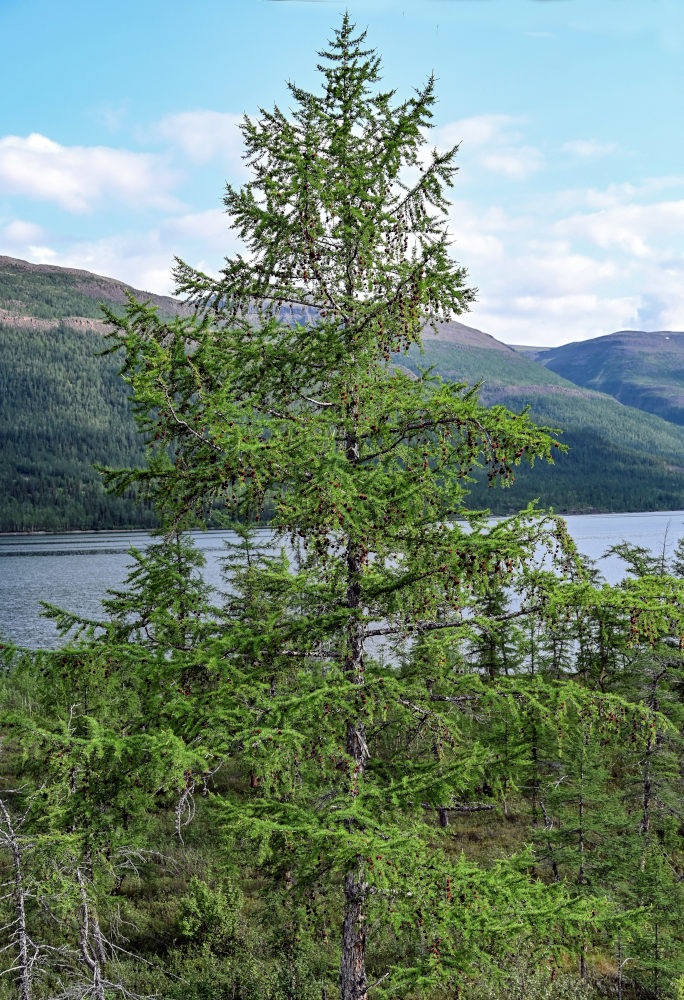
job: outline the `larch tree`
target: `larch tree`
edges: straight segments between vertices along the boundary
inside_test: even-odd
[[[485,965],[513,939],[560,942],[562,923],[585,920],[560,884],[547,887],[529,876],[529,862],[482,870],[464,859],[452,864],[438,849],[439,829],[424,816],[479,798],[488,752],[473,735],[478,711],[515,711],[515,701],[460,667],[456,645],[473,632],[469,608],[474,596],[510,577],[542,545],[566,549],[564,526],[531,510],[492,526],[484,513],[467,510],[467,477],[478,464],[486,466],[491,483],[508,481],[520,460],[550,459],[557,441],[523,414],[482,406],[474,389],[403,369],[400,353],[421,342],[424,330],[465,310],[475,295],[450,253],[447,194],[454,178],[456,149],[428,152],[426,135],[435,102],[434,79],[403,102],[380,88],[380,61],[346,16],[321,58],[322,92],[312,94],[290,83],[291,111],[265,110],[242,126],[251,181],[225,194],[227,217],[246,247],[214,279],[177,261],[177,291],[196,307],[194,316],[164,323],[152,308],[132,301],[124,318],[113,317],[112,348],[124,351],[123,373],[132,386],[140,428],[149,441],[149,468],[108,473],[109,486],[152,497],[171,532],[218,510],[228,523],[269,521],[275,538],[301,548],[296,564],[285,555],[234,568],[234,589],[247,588],[219,630],[191,651],[185,684],[170,691],[164,709],[208,760],[227,760],[242,782],[240,796],[216,802],[222,833],[253,853],[283,892],[340,899],[339,982],[341,1000],[366,1000],[367,939],[376,920],[388,920],[407,943],[402,967],[381,969],[370,951],[373,975],[395,989],[447,978],[456,989],[471,968]],[[492,604],[498,619],[519,615]]]

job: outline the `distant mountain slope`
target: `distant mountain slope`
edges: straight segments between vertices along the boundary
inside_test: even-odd
[[[522,354],[532,360],[538,360],[539,355],[549,349],[548,347],[535,345],[521,345],[511,344],[510,347],[518,353]]]
[[[580,386],[483,333],[457,324],[440,325],[437,335],[426,330],[422,355],[414,348],[404,363],[413,370],[434,366],[435,371],[448,380],[470,383],[483,380],[481,396],[485,402],[502,404],[516,411],[528,406],[536,422],[563,430],[561,440],[570,447],[569,453],[559,456],[554,466],[519,467],[513,487],[507,490],[487,490],[483,483],[473,488],[473,500],[501,512],[511,512],[537,496],[545,506],[553,506],[558,510],[615,510],[680,509],[684,500],[684,433],[681,427],[621,403],[607,395]]]
[[[124,305],[128,285],[83,271],[35,265],[0,256],[0,530],[70,529],[151,526],[154,512],[139,507],[131,500],[106,496],[92,464],[123,466],[143,462],[144,454],[131,413],[126,387],[118,375],[119,362],[114,356],[101,357],[103,325],[99,304],[102,300],[116,310]],[[684,428],[623,405],[598,392],[579,387],[481,331],[456,322],[440,325],[437,335],[426,329],[423,354],[415,350],[395,360],[413,371],[433,366],[444,378],[472,383],[484,380],[481,392],[485,401],[502,403],[518,411],[529,404],[537,422],[562,429],[571,453],[559,456],[554,466],[521,467],[511,490],[487,489],[486,483],[473,483],[472,504],[502,513],[518,509],[533,497],[558,510],[648,510],[684,508]],[[152,301],[164,316],[186,309],[171,298],[133,291],[137,298]],[[312,317],[303,311],[292,318],[304,322]]]
[[[105,328],[99,303],[104,302],[116,311],[125,305],[127,286],[122,282],[76,270],[33,264],[0,256],[0,531],[55,530],[153,526],[157,518],[131,499],[107,496],[93,464],[124,466],[144,461],[144,452],[133,420],[126,387],[118,374],[120,363],[114,356],[99,357]],[[170,315],[180,307],[173,299],[135,291],[137,297],[151,300],[163,315]]]
[[[621,331],[591,340],[569,344],[540,351],[536,357],[537,361],[576,384],[608,393],[623,403],[656,414],[673,423],[684,425],[684,333],[667,331],[648,333],[637,331]]]
[[[437,333],[428,327],[424,332],[422,353],[414,347],[409,353],[409,360],[412,368],[433,366],[445,378],[470,382],[485,378],[488,385],[568,385],[567,380],[551,371],[544,368],[513,348],[480,331],[455,322],[439,324]]]
[[[82,270],[46,265],[37,265],[22,260],[0,255],[0,317],[5,323],[26,316],[62,320],[69,316],[102,319],[101,302],[115,309],[126,304],[128,291],[137,298],[157,306],[161,315],[168,316],[191,312],[175,299],[131,288],[124,282]]]

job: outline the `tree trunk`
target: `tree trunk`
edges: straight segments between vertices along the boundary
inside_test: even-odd
[[[579,819],[578,843],[579,857],[578,885],[583,885],[585,881],[584,856],[585,847],[584,826],[584,814],[585,802],[584,797],[585,759],[586,733],[582,741],[582,750],[581,754],[579,779],[580,783],[580,790],[578,807]],[[584,943],[581,948],[580,959],[580,975],[583,982],[587,981],[586,951],[588,947]]]
[[[80,890],[81,902],[79,924],[81,955],[84,963],[92,975],[92,994],[96,1000],[106,1000],[102,971],[97,946],[95,950],[91,948],[90,937],[91,912],[87,894],[85,880],[80,868],[76,868],[76,876]]]
[[[342,936],[342,956],[340,970],[340,990],[341,1000],[367,1000],[367,985],[365,969],[365,958],[366,936],[364,917],[364,905],[367,889],[360,872],[349,871],[345,876],[344,887],[345,905]]]
[[[539,773],[538,760],[538,735],[536,723],[536,713],[533,717],[531,737],[532,775],[532,826],[537,828],[538,822]],[[535,677],[535,646],[534,623],[532,617],[530,620],[530,650],[531,664],[530,673],[531,677]]]
[[[0,798],[0,811],[4,820],[7,831],[3,838],[9,847],[12,855],[13,876],[14,884],[14,903],[16,914],[15,924],[16,928],[17,958],[17,965],[19,980],[19,1000],[31,1000],[31,981],[29,957],[29,939],[26,922],[25,901],[25,892],[22,866],[21,847],[12,820],[3,800]]]
[[[538,823],[539,778],[538,751],[538,733],[536,723],[536,715],[532,725],[532,746],[531,751],[533,771],[532,778],[532,826],[536,828]]]
[[[622,986],[622,949],[620,933],[618,931],[617,948],[617,963],[618,981],[617,985],[618,987],[617,1000],[622,1000],[623,995]]]
[[[346,872],[344,880],[344,910],[340,972],[340,988],[341,1000],[366,1000],[367,990],[365,967],[366,936],[364,905],[368,887],[363,878],[363,861],[357,856],[355,865]],[[349,612],[346,628],[346,653],[344,669],[348,680],[361,688],[364,683],[364,626],[356,617],[361,605],[361,580],[363,549],[351,536],[346,545],[346,607]],[[359,715],[347,723],[346,749],[352,760],[353,767],[348,789],[352,796],[358,795],[358,786],[363,779],[368,752],[364,719]],[[350,463],[357,464],[359,457],[359,444],[355,433],[347,433],[345,441],[346,457]],[[355,421],[359,418],[354,408],[350,414]]]
[[[646,749],[646,758],[644,767],[643,782],[642,818],[640,825],[640,832],[643,834],[648,833],[650,828],[651,784],[651,758],[653,747],[652,740],[649,736]]]
[[[651,802],[652,792],[651,769],[654,752],[659,742],[658,736],[654,742],[653,735],[649,735],[646,748],[646,757],[644,766],[643,785],[643,807],[640,831],[643,835],[649,832],[651,820]],[[649,708],[651,712],[651,722],[653,722],[655,713],[659,710],[658,684],[667,671],[667,667],[652,677],[649,701]]]
[[[585,884],[585,823],[584,819],[585,807],[584,785],[585,777],[585,751],[588,741],[588,734],[585,732],[582,739],[582,745],[580,761],[579,782],[578,821],[579,828],[578,835],[579,869],[577,882],[579,886]]]

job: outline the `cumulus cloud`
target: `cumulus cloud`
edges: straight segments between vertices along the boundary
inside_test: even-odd
[[[484,271],[480,287],[484,290],[474,311],[479,325],[496,337],[510,343],[549,344],[585,339],[618,329],[635,321],[641,302],[640,295],[621,295],[613,285],[615,270],[613,265],[585,255],[578,254],[562,244],[539,244],[529,243],[520,257],[508,252],[505,266]]]
[[[432,137],[439,147],[443,149],[459,144],[464,162],[504,176],[512,180],[522,180],[543,168],[545,162],[543,154],[537,147],[524,143],[522,128],[526,120],[521,117],[499,114],[485,114],[462,119],[436,129]]]
[[[600,158],[616,151],[617,147],[615,143],[603,142],[592,140],[579,139],[565,142],[562,147],[563,151],[568,152],[580,159],[590,160]]]
[[[59,265],[59,253],[47,245],[30,245],[26,247],[25,253],[20,254],[22,258],[26,259],[35,264],[54,264]]]
[[[41,200],[53,201],[69,212],[81,213],[89,211],[106,200],[141,206],[170,210],[178,207],[178,203],[169,193],[178,179],[161,158],[150,153],[140,153],[100,146],[64,146],[38,133],[32,133],[27,138],[11,135],[0,138],[0,186],[6,194],[22,195]]]
[[[628,326],[636,326],[643,315],[644,291],[650,281],[642,261],[627,262],[621,252],[617,255],[602,250],[580,249],[579,241],[568,236],[561,237],[554,227],[553,220],[545,215],[545,205],[527,205],[524,213],[516,213],[495,205],[478,212],[476,206],[458,202],[450,214],[450,227],[454,234],[453,255],[469,269],[469,281],[480,289],[471,315],[464,320],[507,342],[549,345],[601,335]],[[663,300],[668,298],[663,288]]]
[[[201,240],[205,246],[215,248],[224,253],[228,252],[228,245],[231,241],[230,234],[229,221],[224,210],[216,208],[192,213],[188,213],[168,219],[162,224],[164,232],[169,238],[190,238],[194,240]]]
[[[446,148],[460,144],[464,147],[472,149],[519,140],[523,136],[518,127],[526,121],[523,117],[490,113],[456,120],[434,130],[433,137],[439,147]]]
[[[647,204],[622,204],[587,213],[579,213],[557,222],[555,228],[559,234],[587,240],[602,248],[617,247],[635,257],[648,257],[658,254],[657,245],[675,235],[679,242],[684,232],[684,199],[679,200]]]
[[[684,329],[684,256],[679,249],[645,253],[635,234],[620,230],[607,248],[587,239],[585,233],[564,232],[564,238],[558,238],[563,225],[531,216],[515,232],[502,230],[498,233],[503,245],[498,258],[474,257],[467,251],[458,257],[470,268],[471,280],[482,290],[470,318],[466,320],[507,342],[546,345],[582,340],[627,328],[647,330]],[[627,218],[633,215],[642,223],[651,215],[654,239],[658,233],[658,216],[671,217],[669,210],[653,211],[658,206],[628,206]],[[616,218],[602,220],[601,237],[606,239],[618,222]]]
[[[37,244],[43,241],[47,238],[47,233],[42,227],[31,222],[16,219],[2,227],[0,230],[0,246],[10,246],[22,247],[32,244]]]
[[[89,241],[79,241],[56,252],[48,262],[60,266],[78,268],[122,280],[141,290],[162,294],[171,294],[173,289],[171,271],[173,263],[171,252],[157,229],[146,233],[117,235]]]
[[[180,150],[194,163],[204,163],[217,159],[233,168],[242,168],[243,139],[239,127],[241,116],[226,112],[219,112],[208,110],[197,110],[167,115],[154,127],[154,132]]]
[[[481,161],[483,166],[490,171],[501,174],[513,180],[522,180],[543,168],[544,164],[544,158],[540,150],[531,146],[522,146],[518,147],[505,147],[483,155]]]
[[[579,291],[575,294],[557,295],[526,294],[503,299],[497,296],[484,295],[465,322],[471,323],[507,343],[543,346],[552,346],[566,342],[584,340],[618,330],[636,326],[641,302],[639,295],[609,297],[599,294],[589,294]]]
[[[15,219],[0,228],[0,255],[4,255],[29,260],[34,263],[52,263],[57,255],[47,244],[50,234],[42,227],[31,222]]]
[[[94,239],[56,240],[29,223],[11,224],[0,229],[0,251],[35,262],[82,269],[122,280],[141,290],[161,294],[173,294],[174,286],[172,275],[175,254],[206,273],[216,276],[223,265],[225,255],[235,253],[240,247],[238,238],[228,229],[225,213],[218,209],[199,212],[161,218],[157,227],[145,231],[127,232]],[[17,241],[10,245],[4,234],[8,229]],[[40,237],[45,241],[39,245],[31,244]]]

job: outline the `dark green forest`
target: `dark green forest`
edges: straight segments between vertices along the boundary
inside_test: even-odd
[[[682,707],[684,676],[684,540],[669,561],[626,541],[614,548],[626,567],[623,583],[608,587],[576,550],[563,519],[532,503],[494,522],[468,492],[477,473],[489,498],[529,468],[556,473],[567,453],[553,426],[539,425],[522,402],[486,400],[472,386],[403,364],[420,347],[426,324],[448,323],[475,299],[466,271],[454,260],[445,216],[458,150],[427,152],[425,134],[437,98],[433,76],[404,100],[380,89],[380,59],[346,14],[319,58],[320,90],[311,94],[289,83],[292,112],[265,111],[242,125],[250,181],[224,192],[225,211],[248,249],[213,278],[177,259],[174,280],[190,308],[170,317],[134,298],[108,316],[105,359],[118,366],[143,449],[139,464],[104,471],[109,498],[137,497],[160,521],[153,545],[132,554],[125,585],[109,592],[97,621],[46,604],[65,644],[53,652],[0,647],[0,1000],[140,1000],[155,997],[171,1000],[528,1000],[680,1000],[684,992],[684,851]],[[234,530],[225,555],[223,592],[210,590],[186,529],[217,522]],[[612,468],[619,471],[636,444],[628,427]],[[654,449],[655,490],[668,452]],[[314,316],[316,323],[287,321],[289,308]],[[421,163],[411,185],[405,169]]]
[[[54,323],[46,329],[26,323],[0,322],[0,523],[1,531],[19,531],[154,527],[158,522],[153,512],[136,503],[132,496],[120,498],[107,495],[95,466],[122,467],[144,463],[144,446],[137,432],[126,386],[118,376],[119,364],[113,356],[103,356],[102,308],[97,300],[69,291],[60,274],[37,288],[33,274],[16,294],[26,295],[22,309],[34,308],[36,317],[51,312]],[[509,514],[536,498],[559,511],[671,510],[684,508],[684,432],[678,427],[593,392],[582,391],[522,357],[520,369],[498,352],[436,343],[427,332],[424,355],[412,354],[401,362],[414,370],[431,366],[447,378],[474,383],[483,378],[482,399],[520,409],[529,404],[535,421],[560,429],[569,451],[559,456],[554,467],[519,468],[504,490],[473,484],[473,506],[488,506],[497,514]],[[63,321],[70,313],[97,319],[98,328],[79,327]],[[9,278],[3,302],[9,302]],[[11,268],[5,273],[16,277],[17,269]]]
[[[537,352],[536,360],[578,384],[609,393],[622,402],[659,415],[676,424],[684,424],[684,335],[680,332],[661,332],[622,331],[606,336],[596,338],[584,344],[569,344]]]
[[[136,504],[133,497],[114,497],[106,493],[96,465],[127,465],[144,461],[144,449],[132,418],[129,395],[118,374],[117,360],[98,356],[103,347],[101,333],[77,329],[61,321],[46,329],[0,323],[0,477],[3,487],[0,499],[0,526],[3,531],[94,529],[106,527],[151,527],[158,523],[154,513]]]
[[[560,429],[562,442],[569,448],[551,468],[541,465],[516,469],[514,484],[505,490],[487,490],[487,483],[472,488],[473,504],[490,507],[496,513],[509,514],[539,497],[544,505],[569,514],[575,512],[679,509],[682,504],[684,440],[680,428],[648,413],[622,404],[608,396],[580,388],[519,354],[473,347],[462,348],[435,338],[426,330],[422,354],[413,348],[405,362],[414,371],[431,366],[445,378],[474,384],[482,380],[481,398],[491,404],[501,403],[515,410],[529,406],[532,418],[540,424]]]
[[[104,327],[102,304],[122,312],[127,301],[127,288],[120,282],[83,272],[54,267],[39,267],[1,256],[0,261],[0,505],[0,531],[53,531],[156,526],[156,516],[129,497],[119,498],[107,495],[95,465],[133,465],[144,461],[144,447],[136,431],[127,388],[118,375],[119,365],[112,357],[102,357]],[[172,299],[138,292],[138,296],[155,304],[163,318],[184,312],[182,305]]]
[[[151,510],[134,502],[133,497],[108,497],[94,466],[124,467],[144,462],[144,446],[136,430],[126,387],[119,377],[116,358],[101,355],[105,328],[102,304],[121,314],[126,304],[126,286],[109,278],[57,268],[42,269],[3,257],[0,261],[0,447],[0,531],[70,530],[149,527],[159,523]],[[489,507],[497,514],[510,514],[535,498],[561,512],[671,510],[684,508],[684,428],[618,402],[611,397],[576,386],[523,355],[440,340],[427,329],[422,353],[415,348],[396,360],[413,371],[429,367],[452,382],[482,383],[482,400],[519,409],[529,405],[535,421],[559,429],[568,451],[560,455],[553,470],[540,465],[519,469],[503,490],[487,488],[486,481],[473,484],[472,505]],[[162,319],[189,312],[178,300],[138,293],[138,298],[156,305]],[[294,314],[299,321],[313,321],[298,308]]]

